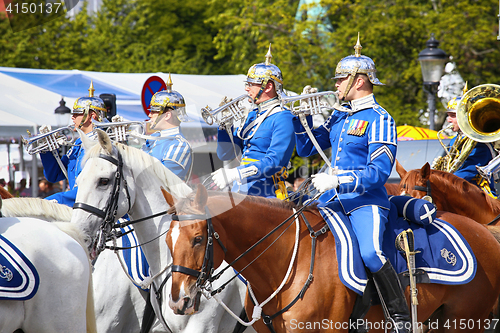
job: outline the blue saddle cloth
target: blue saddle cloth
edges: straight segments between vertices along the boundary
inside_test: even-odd
[[[127,226],[120,229],[124,236],[120,237],[117,242],[117,246],[126,248],[131,247],[131,248],[119,251],[119,254],[124,262],[126,263],[129,276],[131,276],[135,281],[139,283],[149,276],[149,265],[144,254],[142,250],[138,245],[140,244],[138,240],[136,235],[131,226]],[[147,291],[148,289],[140,288]]]
[[[383,251],[394,267],[397,273],[407,271],[407,264],[403,254],[398,251],[395,246],[395,239],[399,233],[409,228],[413,229],[415,240],[415,250],[420,252],[415,256],[416,267],[426,271],[431,283],[448,284],[466,284],[474,278],[476,271],[476,259],[469,245],[462,235],[448,222],[438,219],[433,219],[431,224],[421,224],[413,223],[398,215],[398,211],[401,211],[401,207],[396,207],[393,202],[383,241]],[[366,271],[360,254],[358,242],[352,229],[351,222],[342,214],[338,214],[330,207],[318,207],[323,217],[328,224],[335,238],[340,279],[347,287],[362,295],[368,281]],[[407,208],[409,216],[418,215]],[[424,214],[427,219],[429,214]]]
[[[3,236],[0,234],[0,300],[27,300],[33,297],[36,293],[38,289],[40,281],[38,273],[34,266],[24,254],[13,244]]]

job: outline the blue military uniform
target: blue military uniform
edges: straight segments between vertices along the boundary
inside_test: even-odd
[[[273,175],[287,167],[295,146],[294,130],[292,121],[294,116],[287,110],[281,108],[280,100],[276,97],[259,104],[257,108],[249,112],[244,124],[240,127],[233,130],[233,138],[237,153],[242,152],[242,158],[239,170],[252,166],[257,167],[257,173],[244,179],[242,184],[234,184],[232,191],[253,195],[267,197],[276,197],[277,185],[273,179]],[[221,160],[230,160],[235,158],[235,149],[227,132],[219,127],[217,154]]]
[[[352,182],[340,184],[338,189],[333,189],[325,192],[319,197],[320,205],[326,205],[337,208],[342,207],[344,214],[350,216],[353,228],[359,240],[361,254],[366,266],[373,272],[378,271],[384,264],[386,260],[381,250],[382,237],[384,232],[390,206],[384,186],[391,172],[395,159],[397,147],[397,134],[394,119],[376,101],[373,94],[350,102],[349,108],[353,112],[334,111],[323,125],[312,131],[322,150],[332,147],[331,163],[333,168],[337,168],[338,176],[351,176]],[[297,152],[299,156],[308,156],[318,153],[299,121],[296,117],[294,122],[297,144]]]
[[[189,143],[182,134],[179,127],[167,129],[155,133],[151,136],[157,136],[159,140],[150,140],[148,139],[142,149],[150,155],[161,161],[163,165],[169,169],[175,174],[184,180],[187,181],[190,174],[193,156],[191,147]]]
[[[459,177],[464,179],[480,188],[488,194],[496,198],[497,194],[496,195],[495,185],[492,179],[487,180],[480,176],[475,166],[485,166],[497,155],[492,143],[484,143],[478,142],[473,149],[462,165],[454,174]],[[459,136],[458,135],[450,141],[450,147],[453,145]]]
[[[65,155],[61,157],[61,161],[66,168],[67,169],[69,189],[69,191],[59,192],[44,198],[48,200],[56,200],[58,203],[73,207],[77,193],[76,179],[81,172],[83,167],[81,164],[85,152],[80,138],[75,140],[74,145]],[[50,182],[54,183],[65,179],[65,176],[55,158],[51,152],[48,152],[39,154],[44,168],[44,177]],[[92,132],[86,135],[93,139],[96,135]]]

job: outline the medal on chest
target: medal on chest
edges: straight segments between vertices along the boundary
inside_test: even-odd
[[[368,121],[356,119],[351,119],[349,125],[347,132],[348,135],[361,136],[366,132],[367,127],[369,123]]]

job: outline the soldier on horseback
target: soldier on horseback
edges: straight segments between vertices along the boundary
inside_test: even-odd
[[[81,139],[77,138],[72,147],[61,159],[63,165],[61,167],[52,152],[44,152],[39,154],[44,168],[44,175],[47,180],[54,183],[65,179],[67,174],[69,185],[69,191],[59,192],[45,198],[48,200],[55,200],[59,203],[73,207],[77,193],[76,179],[83,167],[81,164],[84,154],[84,149],[81,144]],[[89,96],[79,98],[75,101],[72,112],[72,118],[75,128],[80,129],[83,133],[92,138],[95,137],[93,130],[93,124],[92,120],[102,121],[105,117],[107,110],[105,104],[101,98],[93,96],[94,89],[92,82],[89,89]],[[44,125],[40,127],[39,133],[43,133],[50,132],[50,126]],[[62,167],[66,168],[63,171]]]
[[[397,147],[396,125],[390,114],[377,103],[373,94],[373,85],[383,85],[376,76],[375,64],[372,59],[360,53],[359,35],[354,54],[341,59],[335,70],[336,87],[339,99],[347,103],[346,109],[334,111],[324,124],[312,131],[321,149],[332,148],[331,165],[328,171],[313,175],[312,185],[322,194],[319,198],[319,207],[325,220],[333,219],[334,212],[344,219],[349,218],[360,247],[361,256],[365,265],[371,272],[388,320],[392,321],[398,332],[409,332],[411,327],[409,311],[403,291],[397,275],[393,267],[382,250],[382,241],[388,218],[390,204],[384,186],[391,172],[395,159]],[[294,118],[297,147],[298,156],[309,156],[318,152],[298,118]],[[309,127],[313,120],[308,116]],[[329,209],[322,210],[321,206]]]
[[[152,98],[149,111],[150,122],[152,123],[150,129],[156,131],[152,136],[158,139],[148,139],[142,148],[145,152],[161,161],[163,165],[169,169],[185,181],[189,179],[192,169],[193,153],[190,145],[180,130],[180,125],[182,121],[187,121],[188,118],[186,114],[184,97],[176,91],[172,90],[172,82],[170,74],[167,84],[167,89],[156,93]]]

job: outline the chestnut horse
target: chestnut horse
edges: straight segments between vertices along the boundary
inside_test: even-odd
[[[196,311],[198,298],[207,275],[201,274],[197,279],[196,274],[211,261],[216,268],[224,259],[228,262],[248,280],[256,300],[262,307],[263,314],[272,316],[290,304],[299,294],[308,280],[310,284],[304,294],[288,309],[274,318],[272,324],[276,332],[302,331],[315,332],[339,331],[347,333],[349,320],[356,298],[355,292],[345,287],[339,279],[335,240],[330,231],[317,237],[313,277],[309,274],[312,256],[312,237],[301,216],[298,223],[293,217],[294,204],[278,200],[232,194],[217,192],[208,192],[199,184],[197,191],[187,198],[179,200],[170,211],[176,214],[165,240],[172,253],[173,263],[179,269],[173,269],[170,305],[177,314],[190,314]],[[447,212],[440,212],[437,216],[449,222],[462,233],[475,254],[478,265],[476,275],[470,283],[461,285],[418,284],[418,323],[431,318],[435,331],[458,332],[460,327],[454,324],[462,321],[480,324],[467,326],[468,332],[480,332],[487,328],[488,317],[500,291],[500,244],[485,227],[465,217]],[[313,229],[319,231],[325,224],[318,210],[308,206],[303,212]],[[249,318],[255,318],[254,328],[259,332],[270,332],[251,303],[247,292],[246,308]],[[368,323],[380,323],[384,320],[381,305],[371,307],[365,318]],[[172,196],[164,192],[166,200],[170,205],[174,204]],[[281,223],[282,227],[270,236],[265,237]],[[298,246],[294,251],[297,232]],[[240,257],[248,249],[253,246],[252,250]]]
[[[5,187],[0,186],[0,195],[1,199],[5,199],[12,198],[13,196],[9,191],[4,188]]]
[[[499,224],[498,218],[500,213],[500,201],[491,197],[475,185],[451,173],[431,169],[428,162],[420,169],[416,169],[407,171],[398,163],[396,163],[396,169],[401,178],[399,186],[400,194],[408,194],[416,198],[421,198],[427,195],[431,197],[438,210],[446,211],[465,216],[485,225],[491,222],[494,226]]]

